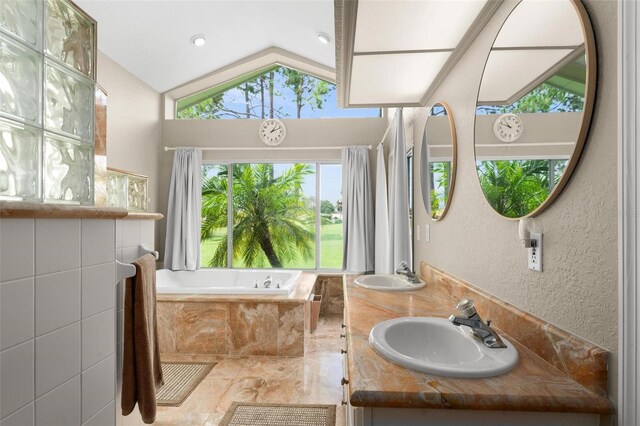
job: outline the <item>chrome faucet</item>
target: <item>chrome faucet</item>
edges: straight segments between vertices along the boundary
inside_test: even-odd
[[[459,326],[464,325],[470,327],[474,335],[482,339],[486,347],[493,348],[506,348],[506,346],[498,335],[490,326],[491,321],[484,322],[477,312],[473,301],[465,298],[458,303],[456,309],[462,312],[462,316],[458,317],[452,315],[448,318],[454,325]]]
[[[270,288],[270,287],[272,283],[272,279],[271,275],[269,275],[264,279],[263,284],[263,286],[266,288]]]
[[[409,281],[415,284],[417,284],[421,283],[420,279],[410,270],[406,261],[401,261],[396,270],[396,274],[405,275]]]

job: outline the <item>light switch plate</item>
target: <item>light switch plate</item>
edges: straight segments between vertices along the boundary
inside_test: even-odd
[[[531,233],[530,239],[537,241],[535,247],[528,248],[528,268],[533,271],[542,272],[542,257],[543,253],[542,249],[543,241],[541,233]]]
[[[425,242],[430,242],[430,226],[429,224],[425,224]]]

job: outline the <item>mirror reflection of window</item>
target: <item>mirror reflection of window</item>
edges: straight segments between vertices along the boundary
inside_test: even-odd
[[[432,108],[424,130],[422,150],[422,191],[425,207],[432,219],[439,220],[443,218],[448,208],[453,190],[455,178],[456,142],[455,129],[450,109],[443,103],[436,103]]]
[[[476,111],[475,151],[477,172],[484,195],[494,210],[504,217],[517,218],[532,214],[544,207],[556,189],[566,184],[565,172],[572,172],[584,142],[585,109],[591,112],[594,88],[588,84],[595,78],[595,59],[589,57],[591,39],[583,31],[582,18],[587,16],[578,0],[559,0],[547,1],[523,0],[508,17],[496,38],[486,64],[480,88]]]

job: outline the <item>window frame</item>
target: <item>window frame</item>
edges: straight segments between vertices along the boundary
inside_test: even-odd
[[[248,268],[238,268],[233,265],[233,240],[232,236],[233,228],[233,165],[238,164],[293,164],[298,163],[311,164],[315,165],[316,172],[315,197],[315,269],[303,268],[288,268],[284,267],[278,269],[285,270],[299,270],[313,272],[319,272],[334,273],[343,272],[342,266],[338,269],[324,268],[320,268],[321,262],[321,238],[320,234],[321,228],[321,202],[320,198],[322,174],[320,171],[320,166],[325,165],[341,165],[341,160],[326,160],[318,161],[296,160],[259,160],[244,159],[240,160],[202,160],[202,166],[227,166],[227,235],[232,235],[227,240],[227,267],[205,268],[203,269],[250,269]],[[253,269],[275,269],[273,268],[250,268]],[[201,244],[202,240],[200,240],[199,250],[201,250]]]

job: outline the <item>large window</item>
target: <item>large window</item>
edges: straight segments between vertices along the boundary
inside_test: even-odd
[[[360,117],[380,117],[380,108],[357,108],[341,109],[337,107],[335,84],[323,80],[287,67],[273,66],[249,74],[182,99],[176,103],[176,119],[236,119],[299,118]]]
[[[262,268],[317,269],[342,269],[341,165],[321,163],[235,163],[226,165],[208,164],[203,167],[201,250],[202,266],[207,267]]]

